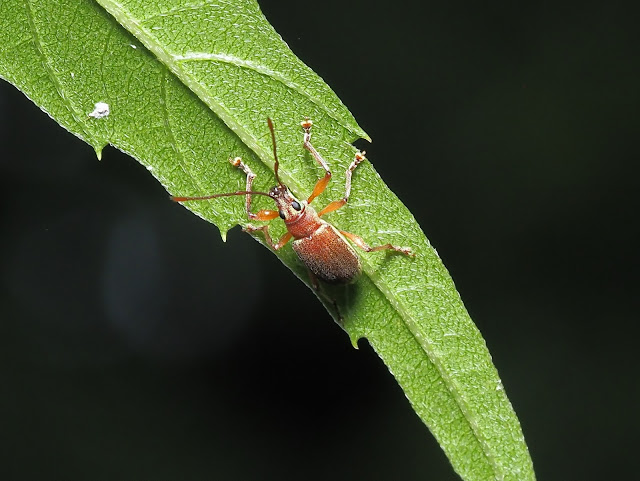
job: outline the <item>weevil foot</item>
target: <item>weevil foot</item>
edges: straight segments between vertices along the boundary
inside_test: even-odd
[[[318,294],[321,297],[326,301],[332,303],[335,309],[335,312],[338,319],[338,322],[342,327],[344,319],[338,306],[337,301],[333,298],[327,295],[321,288],[320,283],[317,277],[310,271],[308,271],[311,284],[313,288]]]

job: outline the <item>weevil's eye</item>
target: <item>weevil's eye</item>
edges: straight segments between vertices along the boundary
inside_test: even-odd
[[[284,220],[285,218],[285,214],[281,211],[283,210],[279,210],[279,214],[280,218]]]
[[[293,201],[291,204],[292,208],[297,211],[299,211],[301,210],[301,206],[297,201]]]

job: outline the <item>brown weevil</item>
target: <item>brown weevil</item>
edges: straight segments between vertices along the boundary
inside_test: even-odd
[[[269,221],[281,216],[285,223],[287,231],[275,244],[270,236],[268,224],[259,227],[248,225],[244,230],[248,232],[262,231],[267,244],[275,250],[279,250],[293,238],[293,249],[311,273],[313,284],[317,289],[316,277],[328,283],[338,284],[352,282],[361,272],[361,263],[358,255],[345,238],[367,252],[391,250],[410,256],[414,255],[409,248],[387,244],[371,247],[359,236],[336,228],[320,217],[343,207],[348,201],[351,188],[351,177],[356,167],[366,159],[365,152],[356,151],[354,160],[346,171],[346,190],[343,198],[332,202],[318,212],[309,204],[324,191],[330,180],[332,175],[328,165],[311,143],[311,119],[306,119],[300,123],[304,132],[303,145],[325,171],[325,176],[317,181],[311,194],[306,201],[299,201],[279,178],[279,163],[277,155],[274,128],[271,119],[267,119],[272,139],[274,162],[274,172],[277,183],[269,192],[254,191],[251,187],[256,176],[246,164],[238,157],[229,160],[234,167],[239,168],[246,174],[246,190],[196,197],[172,197],[177,202],[211,199],[221,197],[246,195],[246,212],[249,219],[260,221]],[[275,200],[278,210],[261,210],[255,213],[251,211],[252,195],[263,195]]]

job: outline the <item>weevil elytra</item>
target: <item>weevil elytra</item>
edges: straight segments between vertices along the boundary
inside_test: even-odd
[[[311,143],[311,133],[312,123],[310,118],[300,122],[304,133],[303,146],[325,171],[325,176],[317,181],[311,194],[306,201],[299,201],[279,178],[279,161],[277,155],[274,127],[271,119],[267,119],[272,139],[274,162],[274,172],[277,184],[267,192],[253,191],[252,186],[256,176],[248,166],[238,157],[229,160],[233,166],[242,170],[246,175],[246,187],[244,191],[216,194],[198,197],[173,197],[173,201],[180,202],[211,199],[230,196],[245,195],[246,212],[249,219],[260,221],[269,221],[281,216],[285,223],[287,231],[275,244],[270,236],[268,224],[258,227],[250,225],[243,229],[248,232],[262,231],[267,244],[275,250],[279,250],[293,238],[293,249],[311,273],[314,286],[317,286],[314,276],[328,283],[348,283],[354,280],[361,272],[360,258],[345,238],[366,252],[385,250],[391,250],[410,256],[414,255],[409,248],[387,244],[371,247],[359,236],[336,228],[320,217],[344,206],[349,201],[352,174],[358,165],[366,159],[365,152],[356,152],[353,162],[346,171],[346,188],[344,197],[330,203],[318,212],[309,204],[325,190],[332,176],[328,165]],[[252,195],[264,195],[274,200],[278,210],[261,210],[255,213],[251,211]]]

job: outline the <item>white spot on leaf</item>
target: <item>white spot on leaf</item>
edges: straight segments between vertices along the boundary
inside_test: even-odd
[[[87,115],[89,116],[98,119],[106,117],[110,114],[110,107],[108,103],[102,102],[97,102],[92,112]]]

